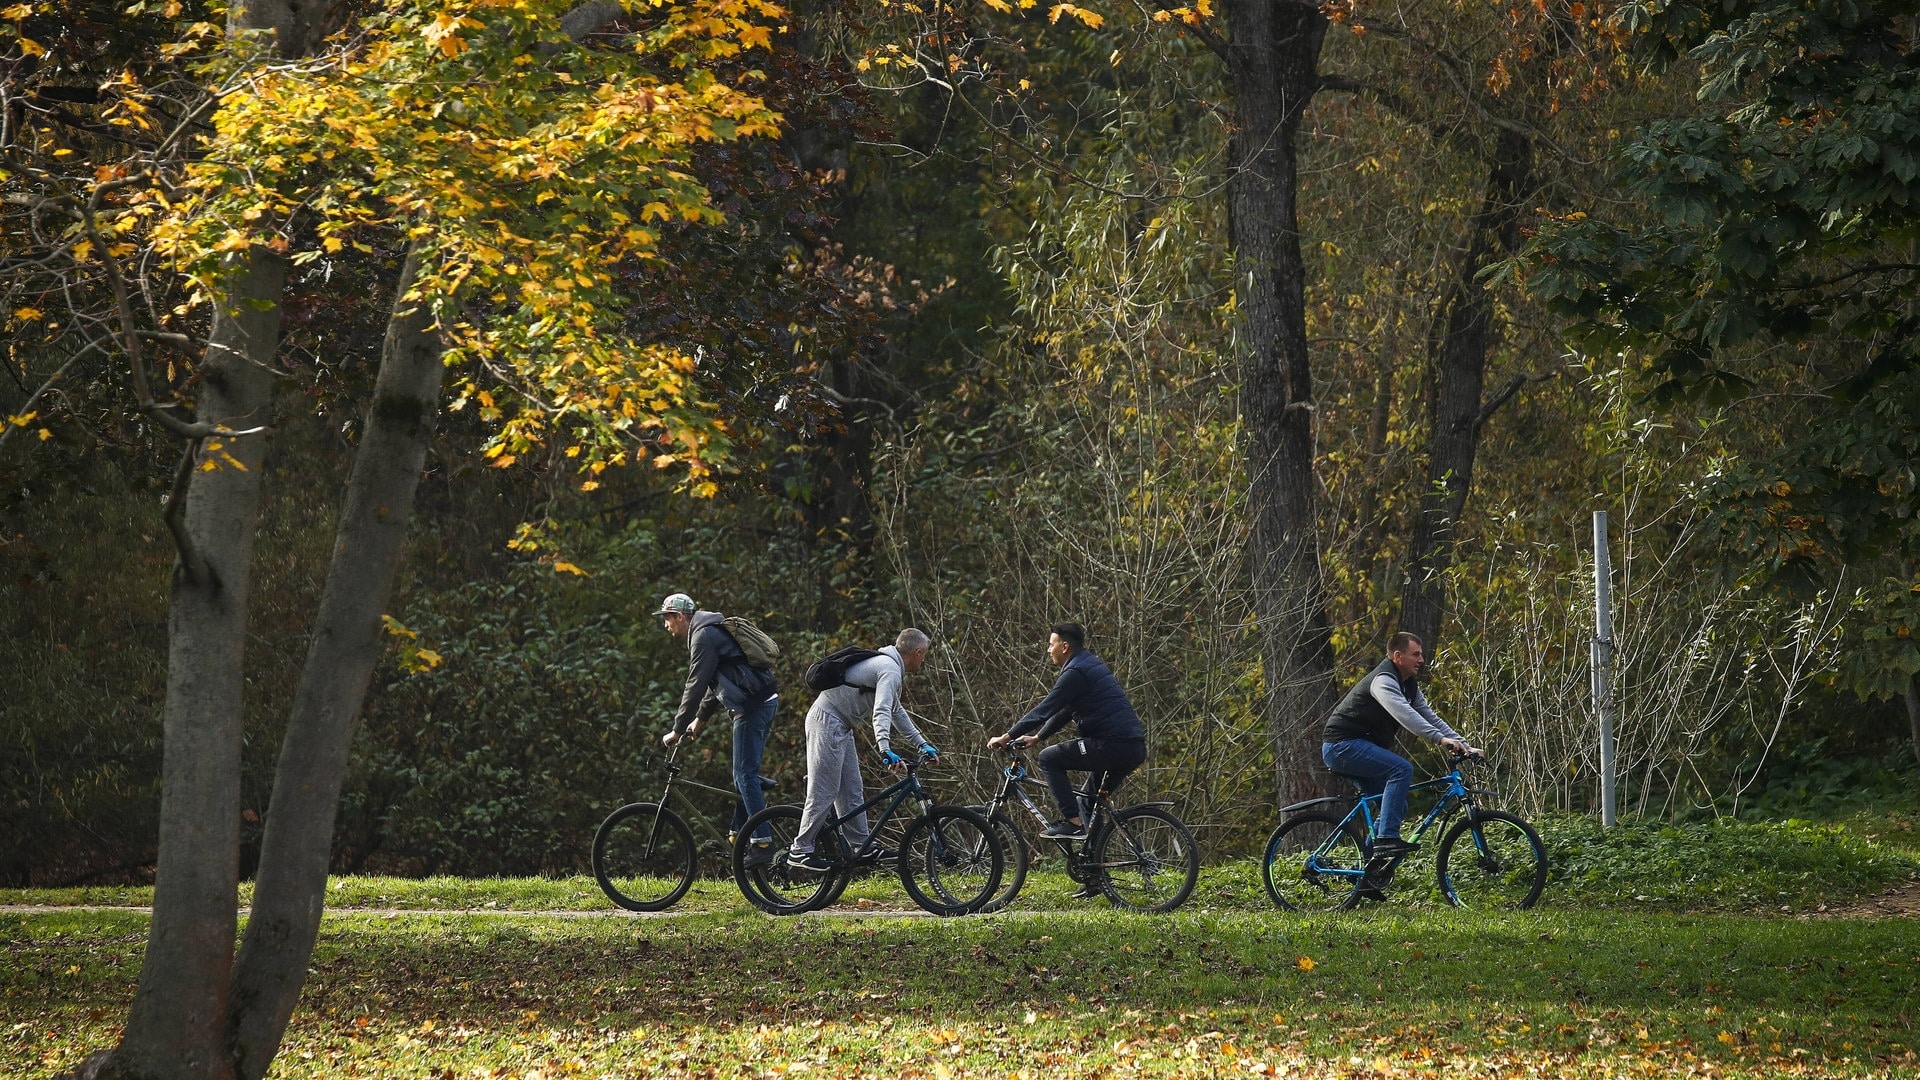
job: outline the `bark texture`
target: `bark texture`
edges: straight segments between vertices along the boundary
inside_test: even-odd
[[[251,559],[260,500],[265,434],[209,441],[200,448],[199,460],[216,468],[195,472],[184,496],[183,531],[191,548],[175,567],[170,601],[168,682],[163,719],[163,787],[151,931],[138,987],[120,1043],[103,1064],[105,1075],[134,1078],[202,1078],[231,1076],[223,1025],[236,929],[245,642]],[[276,351],[286,263],[275,255],[256,249],[212,323],[196,418],[243,430],[267,423],[274,379],[267,365]]]
[[[153,920],[136,995],[118,1046],[84,1065],[83,1074],[144,1080],[232,1077],[225,1023],[236,933],[245,647],[250,569],[261,494],[266,434],[208,440],[197,451],[211,471],[194,471],[185,492],[179,535],[185,538],[170,597],[168,686],[163,719],[163,774]],[[267,424],[287,267],[284,260],[261,247],[244,254],[212,320],[196,408],[197,418],[244,430]],[[329,0],[250,0],[229,12],[229,35],[272,30],[281,57],[308,56],[323,38],[338,6]]]
[[[323,910],[333,828],[355,726],[381,647],[381,622],[401,560],[412,505],[436,420],[444,367],[440,337],[426,302],[406,298],[418,273],[419,255],[408,255],[386,333],[380,370],[350,478],[319,612],[278,761],[265,828],[252,910],[232,981],[229,1028],[237,1075],[245,1080],[262,1078],[274,1057],[300,994]]]
[[[1311,797],[1329,788],[1318,754],[1320,730],[1337,692],[1319,544],[1313,453],[1314,399],[1304,313],[1305,276],[1297,214],[1297,138],[1305,109],[1319,86],[1318,62],[1328,23],[1313,0],[1236,0],[1225,7],[1231,37],[1228,67],[1236,118],[1230,197],[1230,238],[1233,243],[1241,317],[1240,374],[1251,532],[1250,570],[1262,640],[1269,730],[1274,752],[1276,794],[1281,803]]]
[[[1517,250],[1521,240],[1521,209],[1534,185],[1533,148],[1525,134],[1503,129],[1495,137],[1484,197],[1471,222],[1467,248],[1443,301],[1444,329],[1434,353],[1431,390],[1428,396],[1428,464],[1409,548],[1398,629],[1419,635],[1432,656],[1447,614],[1446,574],[1455,551],[1455,529],[1469,497],[1482,428],[1491,412],[1505,398],[1485,401],[1485,370],[1497,340],[1491,297],[1478,278],[1487,267]]]

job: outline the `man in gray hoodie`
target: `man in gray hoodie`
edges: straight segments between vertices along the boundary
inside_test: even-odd
[[[885,764],[899,772],[905,772],[905,761],[891,748],[896,738],[929,757],[937,756],[899,700],[905,676],[919,671],[931,647],[930,637],[916,628],[902,629],[894,645],[879,649],[879,654],[849,666],[841,686],[819,692],[807,714],[805,726],[808,769],[807,790],[799,829],[789,848],[789,862],[796,867],[816,872],[833,869],[835,852],[815,852],[817,836],[831,811],[844,816],[865,802],[854,726],[868,714]],[[844,839],[855,851],[865,846],[871,833],[864,812],[846,821],[841,828]]]
[[[760,769],[765,746],[777,707],[777,681],[771,671],[752,666],[725,626],[722,614],[698,609],[688,594],[670,594],[655,614],[671,634],[689,641],[689,670],[672,730],[662,737],[663,746],[674,746],[686,735],[696,733],[704,717],[721,706],[733,717],[733,780],[741,799],[734,809],[730,832],[737,833],[747,819],[767,806]],[[771,857],[771,832],[753,838],[755,850],[749,853],[749,863]]]

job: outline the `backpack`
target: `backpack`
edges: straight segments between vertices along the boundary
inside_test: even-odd
[[[736,642],[749,666],[763,670],[771,669],[779,655],[779,646],[772,638],[747,619],[735,616],[726,616],[722,626]]]
[[[833,652],[809,665],[805,672],[804,681],[809,688],[816,691],[824,691],[847,685],[845,679],[848,670],[858,663],[883,655],[879,650],[848,646]]]

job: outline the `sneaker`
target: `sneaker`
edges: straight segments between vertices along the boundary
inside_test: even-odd
[[[1040,834],[1043,838],[1052,839],[1079,840],[1088,837],[1084,826],[1062,821],[1047,826]]]
[[[823,873],[835,869],[835,864],[817,852],[796,852],[790,851],[787,857],[787,865],[798,870],[815,873]]]
[[[774,860],[774,852],[770,840],[759,840],[749,845],[743,857],[743,865],[747,868],[756,868],[770,865]]]
[[[1105,894],[1095,886],[1089,884],[1083,886],[1071,895],[1073,899],[1092,899],[1101,897]]]
[[[1375,838],[1372,847],[1372,853],[1377,856],[1394,857],[1406,855],[1418,849],[1419,845],[1408,842],[1397,836]]]
[[[738,837],[738,833],[730,830],[727,835],[727,846],[731,848],[737,845]]]

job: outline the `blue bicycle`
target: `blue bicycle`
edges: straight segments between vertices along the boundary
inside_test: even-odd
[[[1417,850],[1390,860],[1381,876],[1389,884],[1401,862],[1416,853],[1430,829],[1441,834],[1436,860],[1437,885],[1446,902],[1461,908],[1528,909],[1536,903],[1548,878],[1545,848],[1535,828],[1511,812],[1481,808],[1478,801],[1495,793],[1466,785],[1460,766],[1479,759],[1455,756],[1449,773],[1413,785],[1412,791],[1438,791],[1438,799],[1409,837]],[[1292,814],[1270,836],[1261,861],[1261,877],[1270,898],[1280,909],[1310,912],[1347,910],[1367,899],[1385,899],[1384,895],[1364,885],[1381,795],[1358,795],[1308,800],[1282,808],[1281,813]],[[1338,806],[1352,803],[1342,814]]]

